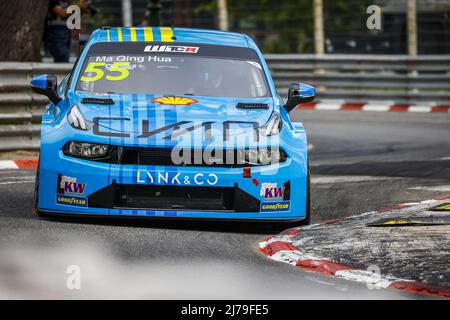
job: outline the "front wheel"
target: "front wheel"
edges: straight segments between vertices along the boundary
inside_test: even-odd
[[[300,222],[300,225],[306,225],[310,224],[311,205],[311,198],[310,194],[311,190],[311,186],[310,171],[308,167],[307,191],[306,204],[306,212],[305,219]]]
[[[285,229],[296,227],[304,225],[309,225],[310,223],[311,207],[311,183],[309,165],[308,166],[307,188],[306,201],[306,212],[305,217],[303,220],[294,222],[282,223],[273,223],[271,224],[271,228],[276,230]]]
[[[39,209],[38,203],[39,201],[39,187],[40,169],[40,159],[39,157],[38,164],[36,174],[34,190],[34,214],[40,217],[44,217],[45,215],[40,212]]]

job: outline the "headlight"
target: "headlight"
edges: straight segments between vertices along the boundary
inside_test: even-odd
[[[260,131],[263,135],[268,136],[278,135],[281,129],[282,123],[280,115],[276,112],[274,112],[271,117],[269,121],[263,126],[259,128]]]
[[[67,115],[67,118],[70,125],[74,128],[81,130],[88,130],[93,127],[93,122],[84,119],[77,105],[74,105],[70,110]]]
[[[77,157],[93,159],[106,157],[108,155],[110,148],[108,145],[88,143],[82,142],[78,142],[72,141],[67,144],[63,150],[64,154],[73,156]]]
[[[250,165],[265,165],[274,164],[286,161],[286,154],[281,149],[277,148],[260,148],[258,149],[249,149],[244,151],[244,163]]]

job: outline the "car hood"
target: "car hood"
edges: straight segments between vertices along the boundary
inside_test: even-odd
[[[118,132],[141,134],[146,131],[158,130],[165,127],[176,126],[188,126],[205,124],[211,126],[213,133],[220,134],[224,123],[231,123],[230,130],[237,134],[264,125],[271,117],[274,107],[274,102],[272,98],[258,98],[246,99],[185,96],[190,104],[179,104],[175,105],[164,104],[169,96],[169,104],[171,96],[136,94],[118,95],[120,94],[98,95],[90,93],[78,92],[69,97],[70,105],[77,105],[84,118],[89,121],[96,121],[105,129]],[[238,108],[237,103],[267,105],[266,109],[256,108]],[[111,98],[110,105],[105,105],[94,103],[85,103],[90,98],[103,100]],[[155,102],[156,97],[160,102]]]

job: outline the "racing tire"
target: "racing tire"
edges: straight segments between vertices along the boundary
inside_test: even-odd
[[[282,230],[286,229],[310,224],[311,206],[311,182],[310,175],[311,177],[309,166],[308,164],[307,190],[306,201],[306,213],[305,218],[300,221],[291,222],[283,223],[272,223],[271,228],[277,230],[283,229]]]
[[[310,196],[311,190],[311,183],[309,165],[308,167],[308,171],[307,188],[306,207],[306,212],[305,219],[303,219],[300,223],[300,225],[308,225],[310,224],[311,206],[311,194]]]
[[[36,172],[35,184],[34,189],[34,214],[38,216],[39,217],[45,217],[48,216],[44,214],[39,211],[38,203],[39,199],[39,188],[40,168],[40,158],[39,156],[38,164]]]

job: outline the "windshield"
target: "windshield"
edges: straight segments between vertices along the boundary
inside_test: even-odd
[[[265,75],[256,53],[253,49],[206,45],[173,46],[165,45],[147,45],[143,43],[130,43],[126,45],[111,43],[106,43],[92,47],[85,61],[77,83],[77,90],[99,93],[148,94],[194,95],[199,96],[241,98],[252,98],[265,97],[270,96]]]

